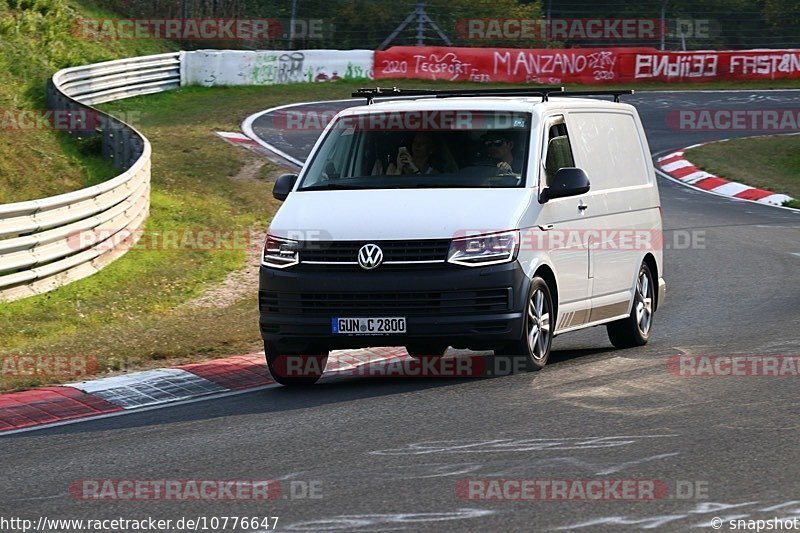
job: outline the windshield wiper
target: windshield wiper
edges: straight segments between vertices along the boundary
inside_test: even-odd
[[[319,183],[317,184],[311,185],[303,187],[298,190],[300,192],[304,191],[321,190],[349,190],[364,189],[369,188],[362,185],[352,185],[336,183]]]
[[[486,186],[478,184],[452,183],[415,183],[417,184],[412,184],[400,186],[399,188],[424,189],[447,188],[482,188]]]

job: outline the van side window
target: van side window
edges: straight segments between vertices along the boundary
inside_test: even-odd
[[[586,111],[578,110],[569,113],[573,147],[590,179],[592,191],[596,192],[634,186],[647,186],[654,178],[650,164],[649,150],[633,114],[625,109],[614,111]]]
[[[566,125],[562,116],[555,123],[550,126],[548,133],[547,149],[544,166],[547,186],[550,187],[558,170],[562,168],[575,166],[574,158],[570,144],[569,137]]]

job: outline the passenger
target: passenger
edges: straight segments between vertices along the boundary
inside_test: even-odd
[[[410,153],[407,147],[400,147],[395,162],[390,163],[386,171],[386,175],[415,174],[424,174],[439,173],[442,171],[433,165],[432,159],[436,150],[436,141],[433,134],[429,132],[417,132],[413,138]]]

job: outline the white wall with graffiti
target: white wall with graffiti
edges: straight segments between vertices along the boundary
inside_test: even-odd
[[[404,79],[553,84],[573,83],[596,84],[620,82],[702,82],[718,80],[800,79],[800,50],[755,50],[666,52],[648,48],[612,48],[534,49],[432,47],[395,46],[381,51],[359,50],[239,51],[221,50],[205,50],[182,53],[182,85],[262,85],[334,81],[339,79],[384,80]]]
[[[220,86],[241,85],[263,85],[335,81],[341,79],[373,79],[374,52],[370,50],[345,50],[247,51],[219,50],[201,50],[182,53],[181,64],[182,85]]]

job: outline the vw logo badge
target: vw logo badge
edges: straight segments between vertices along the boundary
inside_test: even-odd
[[[358,255],[358,262],[361,267],[366,270],[371,270],[377,268],[383,261],[383,253],[380,247],[374,244],[367,244],[360,248]]]

